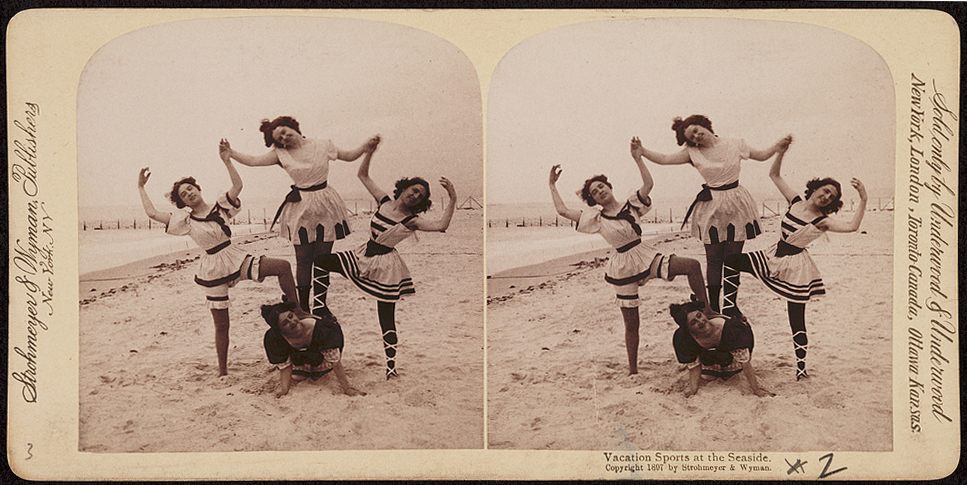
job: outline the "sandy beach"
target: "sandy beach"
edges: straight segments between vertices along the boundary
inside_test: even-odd
[[[639,375],[628,376],[622,320],[611,287],[602,279],[608,250],[597,250],[498,273],[488,279],[488,447],[502,449],[598,449],[799,451],[810,450],[888,451],[892,443],[891,310],[892,212],[867,212],[860,233],[830,234],[828,242],[820,238],[809,249],[822,273],[828,294],[806,306],[809,347],[807,362],[811,378],[795,382],[795,360],[785,303],[752,277],[744,274],[738,302],[754,328],[756,343],[752,359],[761,385],[777,394],[766,399],[752,395],[743,377],[705,383],[694,397],[683,397],[687,374],[676,361],[671,342],[676,325],[668,315],[668,304],[687,300],[689,290],[683,276],[672,282],[653,281],[641,288]],[[702,245],[690,237],[669,235],[655,239],[662,252],[705,260]],[[745,252],[765,248],[777,240],[777,217],[762,220],[766,233],[746,245]]]
[[[397,246],[413,275],[417,292],[397,305],[400,379],[385,381],[384,358],[375,305],[339,275],[333,275],[329,303],[342,326],[346,340],[343,359],[351,383],[369,395],[350,397],[341,394],[333,376],[297,385],[280,400],[273,395],[279,374],[267,362],[261,341],[267,326],[259,315],[259,305],[279,300],[281,293],[274,278],[260,284],[244,280],[232,289],[229,376],[218,378],[211,316],[200,288],[192,282],[199,250],[191,249],[82,275],[80,285],[80,452],[136,452],[391,449],[477,449],[483,446],[483,305],[482,212],[458,210],[447,233],[424,233]],[[252,253],[294,260],[292,247],[285,241],[269,235],[243,235],[233,241]],[[336,243],[336,250],[350,249],[366,241],[368,217],[354,219],[352,236]]]

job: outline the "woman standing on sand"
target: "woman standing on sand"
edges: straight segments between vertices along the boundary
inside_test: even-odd
[[[573,210],[566,207],[556,187],[561,171],[560,164],[550,168],[549,187],[557,213],[577,223],[576,230],[588,234],[599,234],[614,247],[616,252],[610,259],[604,280],[614,286],[625,327],[625,338],[630,374],[637,374],[637,360],[639,337],[638,287],[655,278],[661,278],[671,281],[676,275],[687,275],[692,292],[701,300],[706,311],[710,311],[705,295],[705,287],[699,262],[694,259],[662,254],[655,247],[641,239],[641,229],[638,222],[651,208],[651,200],[649,194],[653,187],[653,180],[641,157],[643,150],[637,137],[631,140],[631,153],[640,171],[642,186],[624,201],[620,202],[614,197],[611,184],[605,175],[598,175],[586,180],[578,195],[593,209],[586,211]]]
[[[770,158],[783,146],[788,145],[790,137],[786,136],[765,150],[752,148],[742,139],[720,138],[713,133],[711,121],[703,115],[693,115],[684,119],[674,118],[672,128],[676,135],[677,145],[686,145],[681,151],[671,154],[663,154],[641,147],[641,155],[659,165],[692,164],[706,182],[686,213],[682,226],[692,217],[692,235],[701,240],[705,247],[709,302],[713,310],[718,312],[723,262],[728,255],[741,253],[745,241],[755,238],[761,231],[754,201],[746,189],[738,184],[742,159],[764,161]]]
[[[315,265],[327,271],[340,273],[347,278],[365,295],[376,299],[378,318],[382,333],[386,364],[386,379],[398,376],[395,361],[398,341],[395,322],[395,304],[405,295],[415,293],[410,273],[395,247],[400,242],[418,231],[446,232],[453,216],[457,195],[453,185],[446,177],[440,178],[440,183],[448,193],[449,201],[440,220],[426,220],[419,215],[431,207],[429,182],[419,177],[403,178],[396,182],[392,198],[369,177],[369,168],[373,154],[381,140],[377,135],[372,139],[358,170],[358,178],[378,203],[370,223],[370,240],[354,250],[321,255],[316,258]]]
[[[168,196],[177,209],[190,208],[170,213],[156,210],[144,188],[150,176],[149,167],[142,168],[139,173],[138,186],[143,207],[149,218],[166,225],[166,233],[174,235],[187,235],[206,251],[200,259],[194,281],[205,289],[206,298],[215,326],[215,341],[220,375],[227,375],[227,359],[229,340],[229,288],[244,279],[262,282],[266,276],[277,276],[282,290],[289,301],[298,301],[289,261],[261,256],[257,258],[231,243],[231,228],[225,223],[239,212],[241,205],[238,196],[243,186],[241,178],[229,159],[227,151],[220,149],[220,156],[230,176],[233,186],[210,205],[203,199],[200,187],[192,176],[176,180]]]
[[[233,159],[246,166],[265,166],[278,165],[287,172],[294,182],[274,218],[272,225],[279,221],[278,235],[293,242],[296,258],[296,280],[301,308],[320,316],[325,314],[326,297],[330,281],[328,271],[313,267],[313,260],[320,255],[331,253],[333,244],[336,240],[345,238],[351,231],[347,222],[348,212],[340,196],[328,183],[329,162],[334,160],[355,161],[374,143],[373,138],[353,150],[340,150],[329,139],[313,139],[302,136],[298,121],[288,116],[280,116],[271,121],[263,120],[260,127],[266,147],[272,147],[271,151],[259,156],[247,155],[236,151],[223,139],[221,145]],[[313,291],[310,306],[310,283]]]
[[[860,202],[852,219],[848,222],[827,218],[842,207],[840,183],[831,178],[813,179],[806,184],[805,199],[798,195],[781,176],[780,170],[788,144],[781,147],[770,171],[770,178],[789,203],[789,208],[781,220],[781,239],[769,249],[729,256],[725,261],[723,285],[724,292],[723,313],[730,315],[743,315],[736,305],[740,272],[751,273],[766,285],[773,293],[786,300],[790,327],[793,333],[794,349],[797,361],[796,381],[808,377],[805,360],[808,342],[805,324],[805,304],[813,298],[825,294],[824,284],[818,269],[806,249],[809,244],[825,232],[855,232],[859,227],[864,215],[867,198],[865,187],[859,179],[852,179],[851,184],[858,192]]]

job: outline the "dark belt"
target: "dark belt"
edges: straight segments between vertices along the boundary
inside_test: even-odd
[[[227,240],[211,248],[205,250],[207,254],[212,255],[217,253],[227,247],[231,245],[231,240]]]
[[[320,190],[327,187],[327,181],[323,181],[322,183],[304,188],[293,185],[292,184],[291,189],[278,209],[273,220],[270,230],[272,229],[280,216],[286,204],[291,203],[298,202],[302,200],[300,192],[308,192]]]
[[[632,249],[641,243],[641,239],[637,239],[624,245],[615,249],[619,253],[623,253],[628,251]]]
[[[379,255],[387,254],[393,251],[394,248],[389,247],[378,243],[372,240],[368,240],[365,252],[365,256],[369,257]]]
[[[805,248],[798,247],[788,243],[783,240],[779,240],[777,246],[776,253],[776,257],[781,257],[798,254],[804,251]]]
[[[684,218],[681,228],[683,228],[691,215],[696,204],[700,201],[708,201],[712,200],[712,196],[711,191],[721,191],[730,190],[736,188],[739,184],[738,180],[734,181],[734,182],[715,187],[711,187],[706,184],[702,184],[702,189],[696,196],[694,200],[689,207]]]

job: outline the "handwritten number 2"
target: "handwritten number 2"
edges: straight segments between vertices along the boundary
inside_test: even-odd
[[[822,479],[845,470],[848,468],[846,467],[842,467],[832,471],[828,471],[832,462],[833,457],[833,453],[829,453],[820,457],[820,461],[825,461],[824,467],[818,478]]]
[[[31,459],[33,455],[32,456],[31,451],[33,446],[32,443],[27,443],[28,448],[27,449],[28,458],[27,456],[26,460],[27,460]]]

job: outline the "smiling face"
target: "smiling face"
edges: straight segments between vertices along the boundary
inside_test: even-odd
[[[420,204],[426,197],[426,190],[424,186],[420,184],[413,184],[404,189],[400,195],[400,198],[408,208],[412,208]]]
[[[820,187],[811,193],[809,199],[815,203],[819,208],[824,208],[835,202],[839,196],[839,192],[835,186],[831,184],[827,184]]]
[[[187,206],[193,208],[199,205],[202,201],[200,189],[189,183],[183,183],[177,188],[177,193],[182,202]]]
[[[302,325],[301,320],[294,311],[284,311],[279,314],[278,319],[278,328],[283,335],[289,336],[298,335]]]
[[[593,200],[599,205],[603,205],[613,199],[612,189],[608,185],[601,181],[593,181],[588,188],[588,192]]]
[[[694,335],[702,335],[708,332],[710,326],[710,322],[703,312],[697,310],[687,313],[687,324],[690,333]]]
[[[277,126],[272,132],[272,138],[283,147],[288,147],[293,145],[297,139],[301,139],[302,135],[294,129],[286,126]]]
[[[710,144],[715,135],[710,131],[704,127],[697,124],[692,124],[684,129],[684,138],[690,143],[696,146],[706,146]]]

